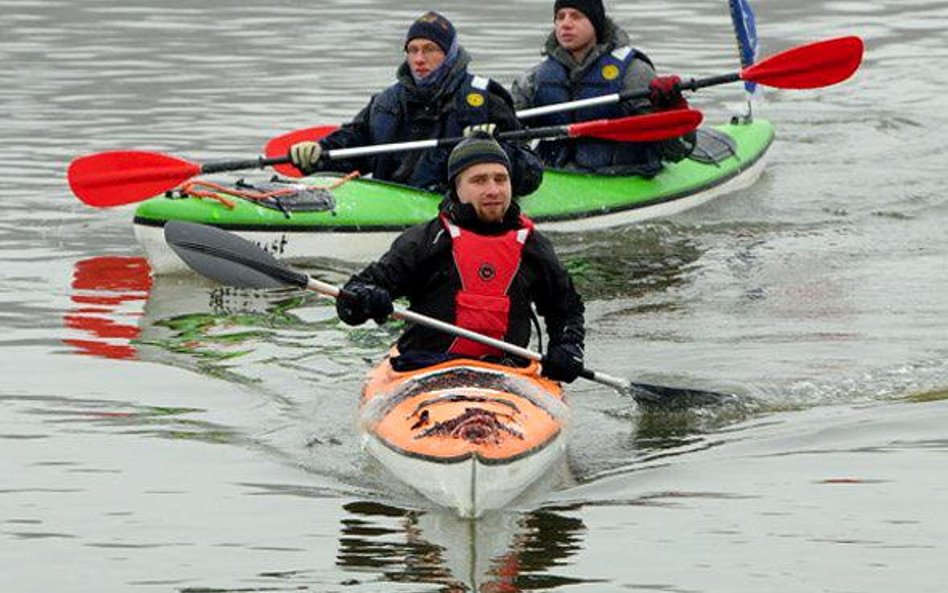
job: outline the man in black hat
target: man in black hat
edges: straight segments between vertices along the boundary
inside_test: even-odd
[[[478,133],[459,144],[451,153],[448,163],[449,188],[438,217],[427,223],[408,229],[393,242],[391,250],[348,281],[343,289],[356,296],[352,299],[339,298],[336,303],[339,318],[350,325],[359,325],[371,318],[381,324],[392,311],[392,298],[407,297],[411,310],[523,347],[530,342],[532,307],[545,319],[549,348],[542,364],[542,373],[551,379],[568,382],[575,380],[583,368],[584,306],[567,271],[559,261],[549,240],[537,231],[512,197],[510,160],[506,151],[491,137]],[[398,341],[399,355],[391,360],[394,369],[405,370],[436,364],[455,357],[480,358],[514,364],[526,363],[511,359],[498,350],[419,325],[409,325]]]
[[[322,170],[347,172],[357,170],[376,179],[400,183],[441,193],[445,188],[448,148],[442,148],[374,155],[348,160],[320,159],[324,150],[467,135],[472,128],[484,128],[492,131],[520,129],[509,94],[499,83],[468,73],[469,54],[459,45],[455,28],[449,20],[437,12],[427,12],[413,22],[407,33],[404,44],[405,60],[397,71],[397,82],[373,97],[353,121],[321,140],[298,143],[290,148],[290,157],[294,165],[306,174]],[[534,153],[524,144],[505,143],[518,181],[515,191],[518,195],[528,195],[538,187],[542,178],[542,166]]]
[[[515,81],[512,91],[517,109],[525,109],[635,90],[650,89],[649,99],[635,100],[549,115],[531,119],[531,126],[559,125],[604,118],[614,118],[668,109],[685,108],[688,104],[674,85],[681,80],[676,76],[658,77],[651,61],[644,53],[630,46],[629,36],[612,20],[607,17],[601,0],[556,0],[554,4],[554,29],[547,39],[543,52],[545,59]],[[661,168],[663,160],[676,161],[685,158],[694,147],[694,133],[683,138],[663,142],[625,143],[586,138],[540,142],[538,152],[545,165],[550,167],[572,169],[603,174],[655,176]]]

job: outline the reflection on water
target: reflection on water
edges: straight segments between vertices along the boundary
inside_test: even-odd
[[[149,320],[152,328],[164,328],[168,336],[163,339],[155,339],[142,342],[174,352],[185,354],[207,363],[208,371],[214,363],[244,356],[253,352],[255,342],[272,340],[277,337],[279,328],[305,325],[301,320],[290,313],[291,309],[299,306],[303,301],[302,296],[239,290],[220,286],[205,293],[208,299],[207,311],[184,312],[170,317]]]
[[[356,502],[344,506],[351,515],[343,520],[337,564],[352,574],[380,576],[388,582],[438,584],[442,592],[515,592],[540,589],[549,590],[596,580],[555,575],[555,569],[581,550],[585,527],[580,519],[548,511],[524,513],[493,513],[475,521],[460,519],[449,513],[433,512],[412,512],[376,503]]]
[[[908,401],[921,403],[937,401],[948,400],[948,389],[943,390],[933,391],[928,391],[908,396],[904,399]]]
[[[186,440],[217,444],[246,444],[247,439],[234,428],[201,419],[206,410],[195,407],[179,407],[148,405],[129,401],[82,399],[74,397],[37,396],[28,398],[4,397],[4,401],[23,406],[22,412],[37,419],[40,423],[76,433],[103,433],[144,436],[175,440]],[[38,433],[35,438],[44,438]]]
[[[306,302],[306,295],[297,290],[256,291],[222,286],[210,287],[196,278],[187,279],[153,280],[146,258],[141,257],[99,256],[78,261],[75,265],[70,298],[74,306],[64,316],[65,327],[82,332],[82,338],[64,338],[63,342],[75,348],[77,353],[116,359],[142,358],[142,347],[152,346],[168,352],[186,355],[193,362],[198,361],[209,374],[214,374],[218,363],[251,354],[257,341],[276,340],[280,328],[314,329],[290,312]]]
[[[145,359],[193,370],[202,374],[240,384],[252,383],[259,380],[248,374],[254,363],[272,358],[281,361],[291,361],[298,352],[310,347],[308,335],[317,330],[320,324],[305,321],[293,312],[307,303],[308,295],[298,290],[252,290],[210,285],[197,277],[175,278],[158,277],[155,281],[145,307],[138,344]]]
[[[634,228],[616,229],[585,233],[581,236],[557,236],[557,249],[584,299],[588,301],[622,298],[638,298],[650,293],[658,293],[681,286],[687,281],[687,273],[702,255],[704,250],[689,232],[683,232],[670,223],[657,222],[638,225]]]
[[[672,449],[677,450],[706,440],[707,436],[720,431],[731,425],[744,421],[763,412],[751,399],[715,408],[699,408],[687,410],[661,411],[653,411],[647,410],[633,418],[625,415],[635,426],[632,442],[639,456],[652,457],[659,453]]]
[[[75,348],[77,353],[116,359],[136,358],[136,349],[132,342],[139,336],[138,318],[141,314],[141,305],[148,297],[152,284],[148,262],[142,257],[99,256],[78,261],[75,266],[70,297],[73,306],[64,317],[66,327],[82,332],[83,338],[69,338],[62,341]]]

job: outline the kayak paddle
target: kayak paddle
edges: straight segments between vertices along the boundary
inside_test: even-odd
[[[195,223],[171,220],[164,227],[165,240],[183,261],[201,275],[226,285],[248,288],[278,288],[289,286],[309,289],[332,298],[347,298],[341,289],[286,266],[258,246],[229,231]],[[583,378],[609,386],[623,394],[633,397],[637,403],[667,408],[718,405],[738,401],[735,395],[708,391],[637,383],[586,368],[580,373]],[[392,317],[421,325],[493,347],[525,359],[542,362],[543,357],[540,353],[477,333],[397,306]]]
[[[698,79],[683,80],[677,85],[680,90],[695,91],[699,89],[738,81],[753,82],[766,86],[784,89],[809,89],[826,87],[846,80],[856,71],[861,63],[864,51],[863,40],[857,36],[847,36],[807,44],[795,47],[766,58],[738,72]],[[517,112],[518,117],[522,119],[594,106],[647,97],[651,93],[647,88],[529,109]]]
[[[253,159],[200,164],[165,154],[141,151],[107,151],[77,158],[70,163],[68,170],[68,180],[73,193],[86,204],[97,207],[109,207],[141,201],[163,193],[198,175],[263,167],[289,163],[290,159],[286,153],[271,158],[259,157]],[[614,119],[607,119],[563,125],[502,132],[495,134],[496,139],[518,141],[545,138],[585,137],[630,142],[653,141],[677,137],[695,129],[702,121],[702,115],[698,110],[682,109]],[[454,137],[329,150],[324,153],[324,158],[337,159],[448,146],[459,143],[464,137]]]

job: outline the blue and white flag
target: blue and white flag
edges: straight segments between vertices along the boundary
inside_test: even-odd
[[[728,0],[732,21],[738,44],[742,68],[745,68],[755,63],[759,57],[759,42],[756,29],[756,18],[748,0]],[[752,82],[745,82],[745,88],[752,99],[759,94],[757,84]]]

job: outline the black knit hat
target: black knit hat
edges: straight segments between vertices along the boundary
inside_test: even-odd
[[[602,0],[555,0],[554,9],[554,17],[562,8],[573,8],[583,13],[590,21],[594,27],[596,34],[598,43],[602,43],[605,39],[605,28],[606,20],[605,11]]]
[[[457,176],[466,169],[476,164],[489,163],[496,163],[501,164],[510,172],[512,167],[509,157],[506,152],[495,139],[485,134],[475,134],[459,143],[451,152],[448,161],[448,175],[449,183],[453,184]]]
[[[442,15],[433,11],[429,11],[421,16],[413,22],[408,31],[405,42],[406,49],[409,42],[417,38],[422,38],[430,40],[437,44],[447,55],[456,37],[456,31],[452,23]]]

